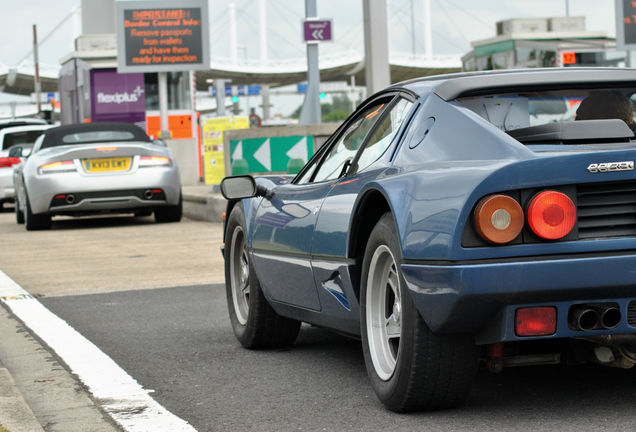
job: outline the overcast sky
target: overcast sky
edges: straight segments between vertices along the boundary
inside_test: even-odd
[[[495,21],[515,17],[565,16],[566,0],[431,0],[434,54],[465,54],[470,48],[469,41],[495,36]],[[32,47],[32,25],[37,23],[40,40],[47,35],[80,4],[80,0],[3,0],[4,10],[0,17],[1,36],[0,41],[0,63],[13,67],[28,54]],[[300,40],[301,19],[304,15],[304,0],[267,0],[268,54],[269,59],[283,59],[304,58],[305,50]],[[335,56],[350,51],[363,52],[362,15],[362,0],[317,0],[318,16],[333,19],[335,42],[321,45],[321,55]],[[411,53],[412,49],[411,24],[411,4],[413,4],[416,32],[416,53],[424,53],[423,14],[423,0],[388,0],[391,42],[390,47],[393,52]],[[259,59],[258,19],[258,0],[235,0],[237,21],[238,58]],[[612,37],[615,33],[614,0],[569,0],[571,16],[586,16],[587,30],[605,30]],[[81,28],[79,18],[73,17],[68,20],[43,43],[40,52],[41,63],[55,64],[73,49],[73,40]],[[211,25],[210,29],[212,57],[229,57],[229,0],[209,0]]]

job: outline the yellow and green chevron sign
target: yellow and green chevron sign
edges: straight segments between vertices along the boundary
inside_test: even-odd
[[[313,136],[284,136],[286,137],[255,138],[236,140],[230,140],[230,162],[232,169],[232,175],[251,173],[278,172],[289,172],[294,173],[313,156]]]

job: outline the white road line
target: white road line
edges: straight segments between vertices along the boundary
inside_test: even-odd
[[[190,424],[171,413],[150,397],[140,384],[97,347],[65,322],[50,311],[4,273],[0,270],[0,300],[60,357],[88,388],[104,410],[122,427],[129,432],[196,431]]]

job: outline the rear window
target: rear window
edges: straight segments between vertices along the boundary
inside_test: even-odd
[[[633,128],[636,97],[636,89],[629,87],[604,88],[577,88],[557,90],[516,91],[510,91],[480,96],[461,97],[458,101],[501,130],[508,131],[553,123],[573,122],[579,120],[620,119]]]
[[[77,132],[65,135],[61,138],[64,144],[78,144],[98,142],[119,141],[130,141],[135,139],[135,135],[131,132],[127,131],[107,130],[100,131],[93,131]]]
[[[36,140],[44,131],[41,130],[37,131],[30,131],[14,132],[5,134],[2,144],[2,149],[5,150],[17,145],[28,145],[33,144]]]

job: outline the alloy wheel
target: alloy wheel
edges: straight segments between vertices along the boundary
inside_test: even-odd
[[[366,319],[369,350],[375,371],[380,378],[385,381],[389,380],[395,371],[401,335],[402,321],[402,304],[400,290],[400,281],[396,261],[390,249],[385,245],[380,245],[374,252],[370,264],[366,287]]]
[[[231,275],[230,279],[234,309],[236,314],[237,319],[241,325],[246,325],[248,319],[249,309],[250,284],[249,277],[249,260],[243,227],[237,226],[232,234],[230,264],[230,271]]]

